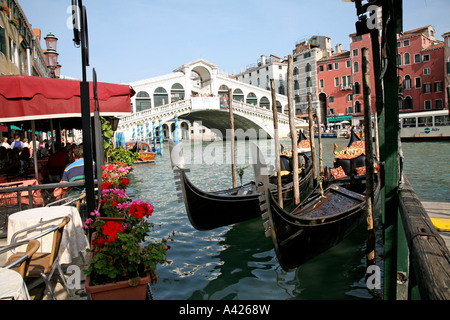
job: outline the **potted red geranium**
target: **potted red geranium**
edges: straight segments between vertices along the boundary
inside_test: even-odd
[[[122,220],[109,220],[99,219],[101,213],[96,210],[91,214],[92,218],[85,221],[85,228],[92,228],[94,232],[92,236],[88,268],[84,271],[87,276],[86,280],[85,291],[90,294],[92,300],[101,299],[145,299],[147,283],[156,280],[156,265],[166,263],[166,252],[170,248],[167,244],[170,236],[158,242],[145,241],[147,236],[154,226],[149,220],[155,208],[150,203],[139,200],[127,201],[126,189],[104,189],[102,195],[107,194],[109,200],[102,203],[101,208],[104,206],[106,214],[113,216],[121,216]],[[135,295],[134,291],[138,291]]]

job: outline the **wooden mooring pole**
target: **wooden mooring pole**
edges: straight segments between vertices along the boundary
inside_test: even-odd
[[[294,198],[295,205],[300,203],[299,183],[298,170],[298,152],[297,133],[295,123],[295,106],[294,102],[293,79],[293,56],[289,54],[288,59],[288,98],[289,118],[290,130],[292,142],[292,156],[293,176]]]
[[[230,130],[231,150],[231,162],[232,178],[233,188],[237,187],[236,169],[235,150],[235,137],[234,122],[234,118],[232,104],[232,90],[230,89],[228,90],[229,102],[230,126]]]
[[[275,157],[277,172],[277,187],[278,203],[281,208],[283,208],[282,185],[281,178],[281,174],[280,151],[279,141],[278,128],[278,115],[277,117],[278,112],[277,110],[276,95],[274,81],[274,79],[270,79],[271,92],[272,98],[273,121],[274,128],[275,150]]]
[[[372,122],[370,76],[369,67],[370,69],[369,48],[362,48],[362,60],[363,82],[364,108],[364,125],[365,147],[366,159],[365,157],[366,175],[366,195],[367,227],[367,236],[366,259],[367,265],[375,265],[375,237],[373,213],[374,183],[374,157],[372,139]]]
[[[311,94],[308,94],[308,111],[309,121],[310,141],[311,147],[312,161],[313,179],[314,183],[314,187],[317,186],[317,161],[315,144],[314,131],[313,109],[312,104],[312,99]]]

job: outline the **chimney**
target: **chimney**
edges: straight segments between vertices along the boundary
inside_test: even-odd
[[[335,52],[336,54],[341,53],[342,53],[342,44],[337,44],[335,48]]]
[[[266,63],[266,56],[265,55],[261,55],[261,65],[265,65]]]

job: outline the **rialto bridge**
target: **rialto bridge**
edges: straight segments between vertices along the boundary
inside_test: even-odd
[[[231,91],[235,130],[237,138],[266,138],[274,136],[273,122],[272,99],[270,91],[253,86],[231,79],[228,75],[219,73],[217,66],[202,59],[180,66],[170,74],[130,83],[136,93],[132,100],[132,115],[120,119],[117,131],[124,133],[126,140],[148,140],[156,133],[157,137],[161,132],[165,138],[178,139],[205,139],[205,129],[213,133],[210,139],[227,139],[230,127],[229,98],[229,92]],[[290,132],[289,125],[287,96],[276,94],[276,101],[278,116],[278,131],[280,137],[288,137]],[[299,119],[295,119],[297,127],[303,127],[307,124]],[[203,132],[203,136],[196,133]],[[178,136],[174,136],[176,131]]]

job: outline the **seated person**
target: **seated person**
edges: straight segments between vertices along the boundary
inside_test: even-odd
[[[66,167],[63,173],[60,183],[72,182],[85,180],[84,169],[84,165],[83,146],[79,145],[73,148],[72,153],[73,159],[74,161]],[[66,188],[56,188],[54,191],[54,195],[56,199],[60,199],[64,195],[68,194],[71,189],[70,187]],[[75,194],[78,188],[73,188],[73,194]]]
[[[44,178],[44,182],[57,182],[61,180],[68,158],[67,153],[62,149],[58,149],[57,153],[51,154],[47,162],[47,165],[42,168],[42,174]]]

